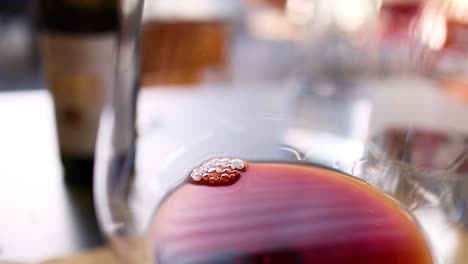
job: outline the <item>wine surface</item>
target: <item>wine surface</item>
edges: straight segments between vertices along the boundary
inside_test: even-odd
[[[216,159],[209,161],[194,169],[188,178],[170,193],[155,212],[147,234],[154,262],[159,264],[192,263],[306,263],[321,264],[364,263],[395,264],[403,263],[424,264],[434,263],[424,237],[411,216],[389,197],[358,179],[327,169],[303,165],[275,163],[251,163],[239,160]]]

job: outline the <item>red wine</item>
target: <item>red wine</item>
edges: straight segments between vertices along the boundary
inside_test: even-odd
[[[417,15],[420,11],[422,7],[423,3],[423,1],[419,0],[413,0],[409,1],[405,0],[401,1],[395,0],[386,0],[388,1],[383,1],[381,8],[383,12],[388,13],[388,14],[398,18],[405,17],[413,17]]]
[[[195,168],[188,179],[170,193],[156,211],[148,231],[148,238],[154,262],[159,264],[196,263],[279,263],[350,264],[354,263],[403,264],[425,264],[434,263],[424,237],[412,217],[390,198],[358,179],[327,169],[304,165],[272,163],[249,163],[239,160],[215,159]]]
[[[388,0],[383,2],[380,10],[380,14],[383,24],[383,30],[384,34],[388,37],[407,36],[410,31],[410,26],[420,13],[422,9],[423,5],[423,1],[419,0],[410,0],[412,1],[404,0]]]

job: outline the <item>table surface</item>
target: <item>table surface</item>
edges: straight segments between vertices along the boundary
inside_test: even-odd
[[[11,92],[0,93],[0,121],[2,125],[0,132],[0,186],[0,206],[2,213],[0,220],[0,261],[35,261],[71,255],[103,244],[93,209],[92,190],[68,186],[64,182],[59,158],[54,121],[52,102],[46,90],[37,91]]]

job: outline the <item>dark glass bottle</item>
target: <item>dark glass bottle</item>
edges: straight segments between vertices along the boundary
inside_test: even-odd
[[[93,176],[94,153],[99,116],[107,93],[114,86],[117,48],[117,33],[119,26],[118,0],[40,0],[38,8],[40,31],[40,49],[43,66],[47,81],[54,103],[61,158],[67,182],[91,186]]]

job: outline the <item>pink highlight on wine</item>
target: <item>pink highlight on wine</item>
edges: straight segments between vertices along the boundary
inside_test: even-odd
[[[195,172],[189,181],[184,182],[167,197],[155,213],[148,230],[148,245],[152,252],[154,263],[165,264],[183,263],[200,264],[232,264],[245,263],[260,264],[264,263],[277,264],[297,263],[310,264],[434,264],[431,251],[420,228],[411,216],[393,200],[383,193],[360,180],[337,172],[308,165],[249,162],[246,171],[245,162],[232,164],[236,169],[237,174],[235,181],[224,182],[225,175],[220,176],[216,184],[202,180],[198,181],[200,171]],[[206,163],[203,168],[212,168],[214,164]],[[244,163],[244,170],[238,170]]]

